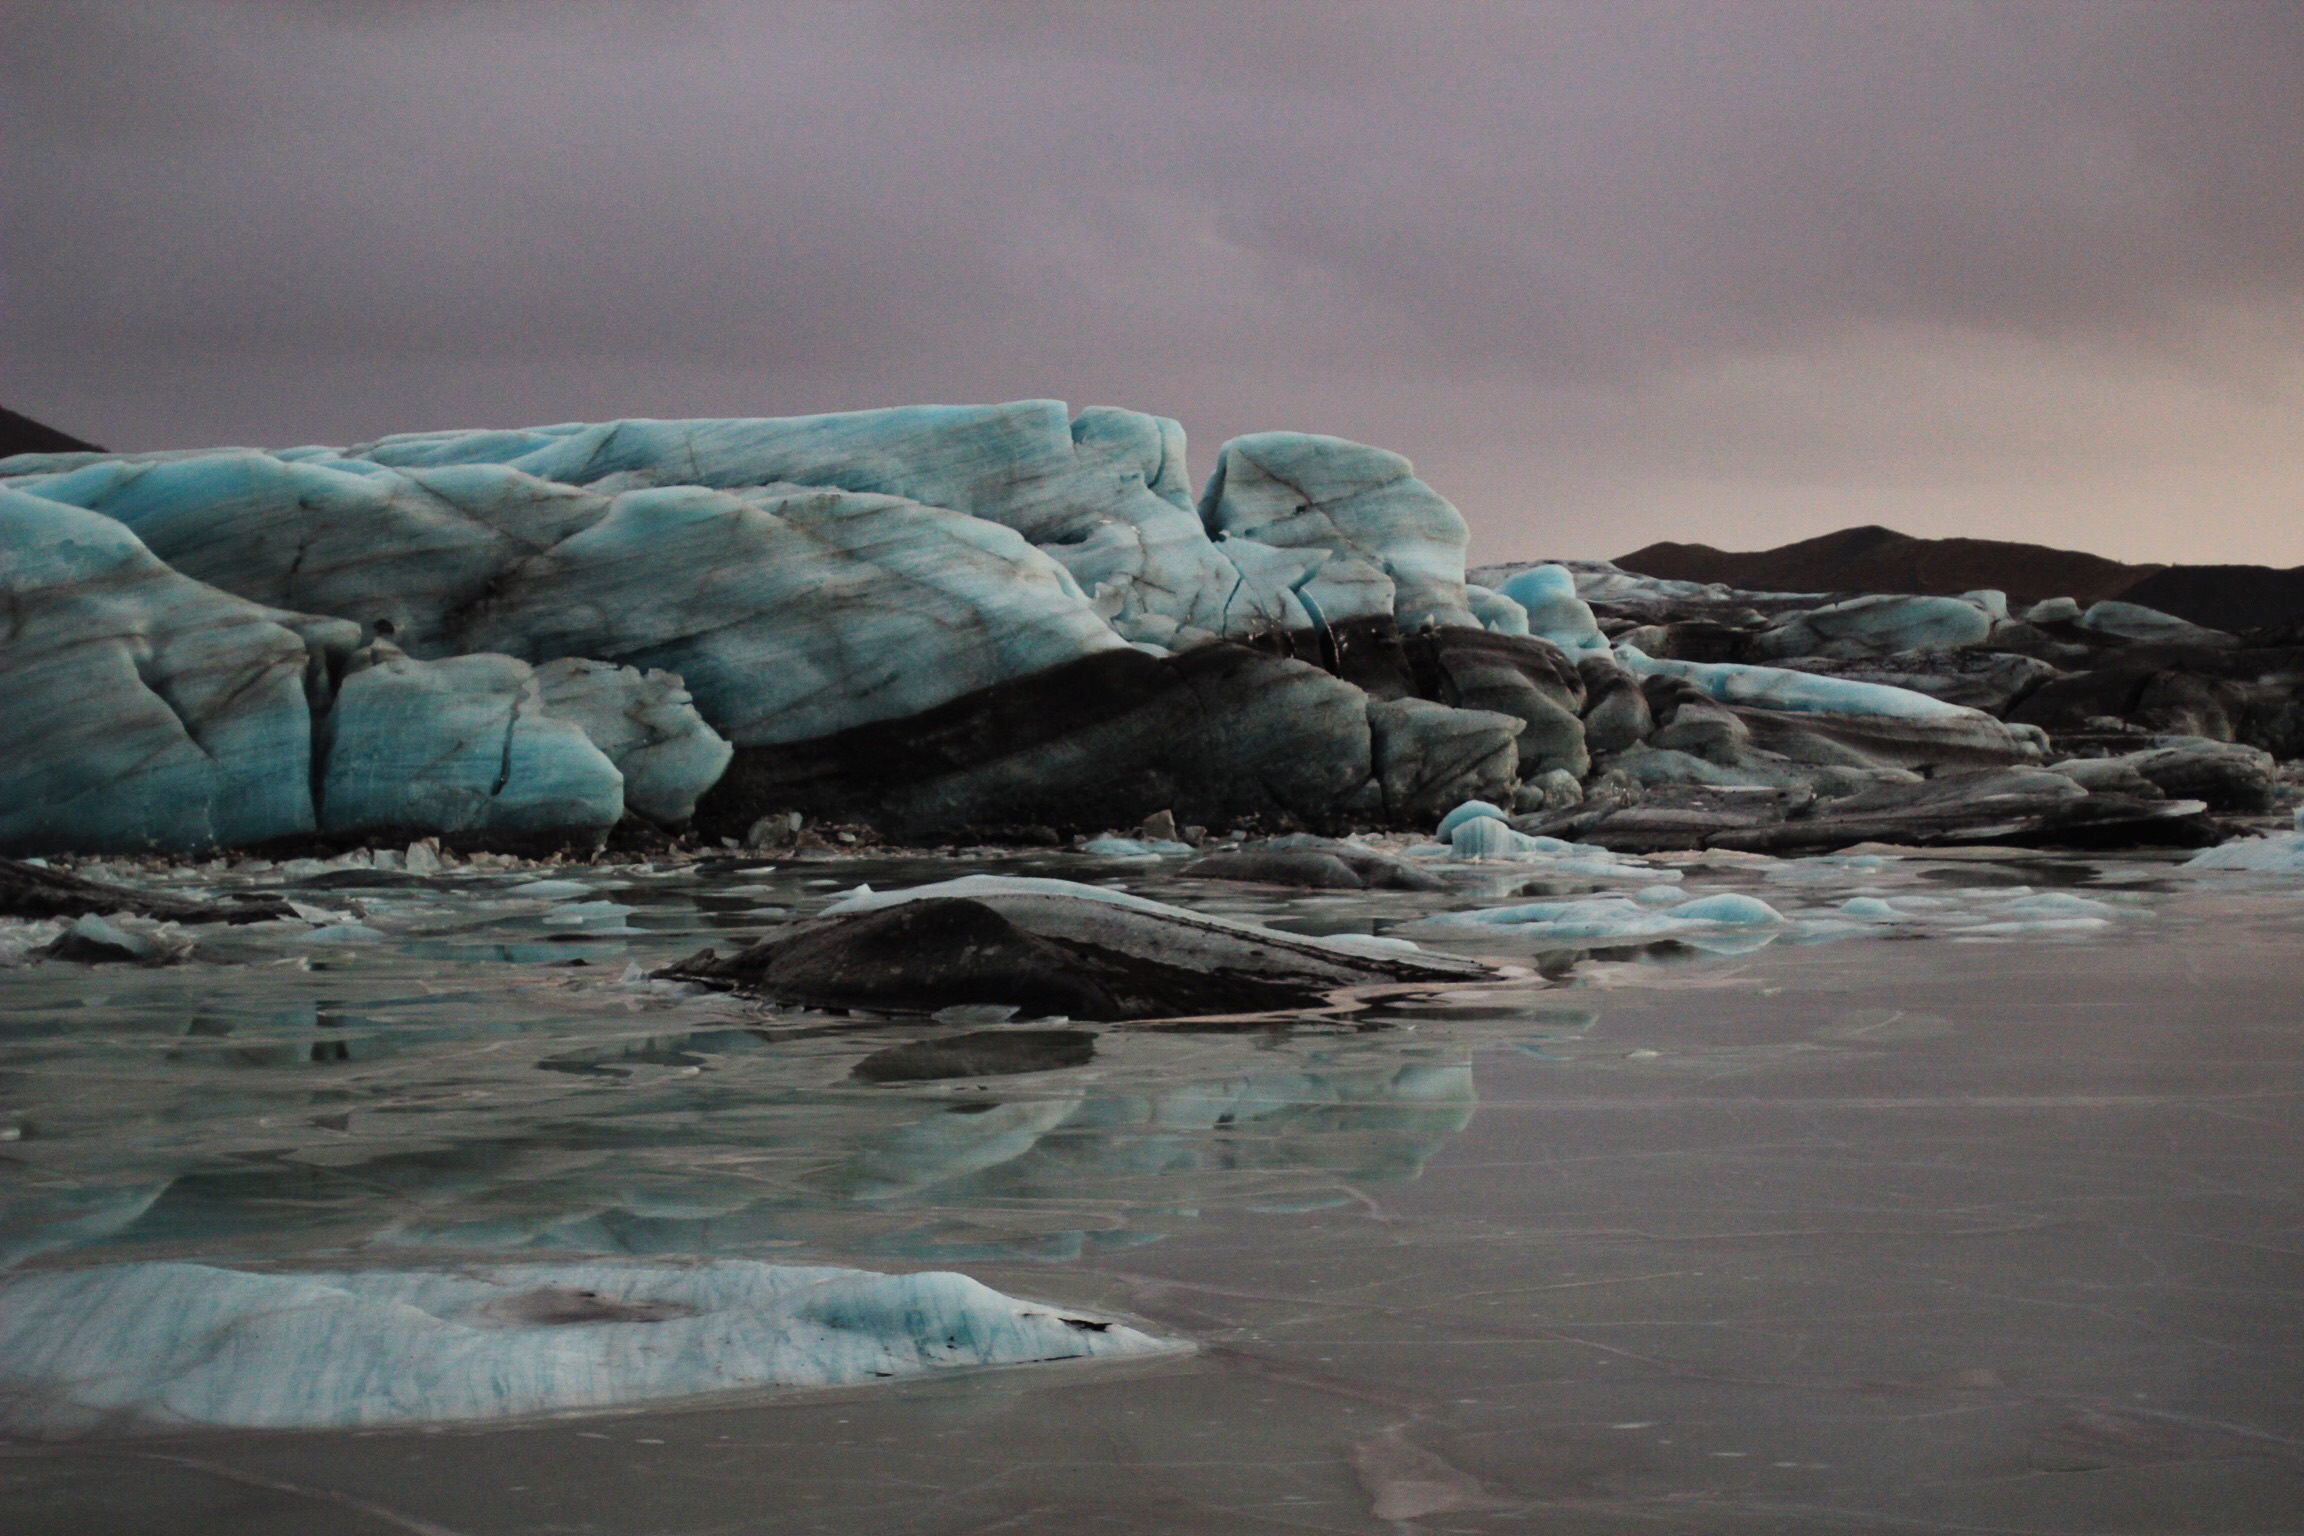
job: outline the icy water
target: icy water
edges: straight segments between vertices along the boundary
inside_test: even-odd
[[[2304,892],[2184,876],[2155,858],[1849,859],[1679,868],[1686,891],[1753,893],[1797,920],[1775,939],[1599,943],[1433,928],[1433,913],[1591,892],[1493,871],[1447,894],[1300,894],[1175,879],[1175,863],[1048,857],[987,863],[933,859],[406,874],[312,868],[239,882],[290,893],[315,923],[205,932],[192,963],[159,969],[45,963],[0,971],[0,1248],[16,1271],[180,1258],[258,1269],[449,1266],[512,1259],[717,1257],[963,1272],[1006,1292],[1125,1318],[1196,1349],[1150,1361],[1046,1364],[492,1427],[17,1438],[0,1446],[0,1531],[28,1532],[1951,1531],[2108,1533],[2304,1531]],[[1314,1024],[1221,1033],[1086,1025],[1092,1056],[1013,1075],[874,1084],[855,1075],[867,1056],[950,1027],[796,1014],[650,984],[639,974],[709,943],[726,950],[862,881],[882,890],[984,869],[1106,881],[1161,899],[1308,932],[1390,932],[1531,968],[1525,981]]]

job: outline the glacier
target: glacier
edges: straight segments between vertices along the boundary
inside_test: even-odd
[[[745,839],[759,826],[855,821],[906,838],[1103,833],[1169,810],[1180,822],[1293,831],[1427,824],[1470,799],[1511,815],[1569,815],[1657,790],[1765,788],[1827,801],[1931,773],[1983,771],[2066,756],[2055,740],[2130,706],[2164,735],[2116,744],[2127,753],[2246,730],[2284,732],[2292,657],[2116,604],[2035,606],[2013,621],[2001,595],[1783,595],[1656,580],[1587,560],[1466,571],[1466,521],[1400,454],[1326,435],[1266,430],[1228,440],[1195,494],[1179,423],[1143,412],[1041,399],[767,418],[617,421],[397,434],[350,445],[22,455],[0,461],[9,590],[24,615],[0,652],[0,852],[177,850],[411,837],[592,847],[614,834]],[[2169,643],[2230,658],[2231,682],[2129,684]],[[2074,770],[2104,795],[2135,797],[2139,779]]]

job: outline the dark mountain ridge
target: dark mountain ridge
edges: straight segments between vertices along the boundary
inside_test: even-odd
[[[2236,632],[2283,621],[2304,612],[2304,567],[2285,570],[2263,566],[2126,564],[2086,553],[2015,541],[1918,537],[1870,524],[1764,550],[1732,552],[1701,544],[1658,542],[1617,558],[1615,563],[1629,572],[1669,579],[1725,584],[1749,590],[1825,592],[1862,591],[1952,595],[1985,588],[2001,589],[2019,607],[2048,597],[2069,596],[2085,604],[2115,598],[2152,607],[2209,627]]]
[[[97,446],[0,406],[0,458],[25,453],[53,453],[102,450]]]

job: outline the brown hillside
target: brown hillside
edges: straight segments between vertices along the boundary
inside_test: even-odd
[[[2085,604],[2117,595],[2167,567],[2156,565],[2129,565],[2085,553],[2018,542],[1961,538],[1922,539],[1876,525],[1839,531],[1767,550],[1731,553],[1700,544],[1658,543],[1617,558],[1615,563],[1627,571],[1669,579],[1723,583],[1751,590],[1823,592],[1868,591],[1951,595],[1995,587],[2020,604],[2054,596],[2070,596]]]

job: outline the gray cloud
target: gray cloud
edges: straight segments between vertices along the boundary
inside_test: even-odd
[[[1748,546],[1878,516],[1920,532],[2024,533],[2141,557],[2304,559],[2304,14],[2291,5],[1425,5],[1336,3],[512,4],[46,4],[1,20],[8,158],[4,359],[9,403],[117,445],[352,440],[399,428],[641,414],[759,413],[1042,394],[1138,405],[1183,417],[1203,463],[1222,435],[1274,425],[1336,431],[1405,450],[1473,519],[1482,553],[1611,553],[1662,535]]]

